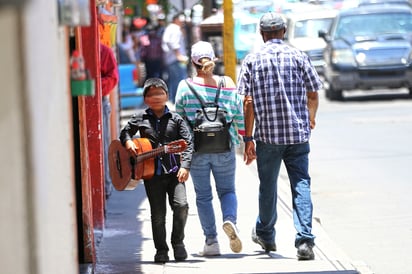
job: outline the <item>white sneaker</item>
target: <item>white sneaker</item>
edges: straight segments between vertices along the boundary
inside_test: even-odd
[[[208,245],[205,243],[203,251],[202,251],[198,253],[202,256],[219,256],[221,255],[220,251],[220,247],[218,242],[215,242],[215,243]]]
[[[237,253],[241,252],[242,248],[242,243],[238,235],[238,231],[235,225],[235,224],[230,221],[225,221],[223,224],[223,229],[229,238],[230,242],[230,247],[233,252]]]

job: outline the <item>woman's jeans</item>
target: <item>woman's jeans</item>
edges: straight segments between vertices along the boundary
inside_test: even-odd
[[[294,225],[297,232],[295,240],[295,246],[297,247],[304,242],[314,244],[314,236],[311,232],[313,207],[311,199],[311,191],[310,189],[311,179],[308,173],[308,155],[310,151],[310,147],[308,143],[289,145],[284,145],[268,144],[257,141],[256,146],[258,174],[260,179],[259,194],[259,214],[256,224],[256,234],[266,242],[270,243],[274,243],[276,234],[275,227],[277,216],[276,206],[277,202],[277,182],[282,160],[286,168],[289,178],[292,196],[293,214]]]
[[[216,191],[219,199],[222,213],[223,221],[229,220],[236,224],[237,216],[237,199],[235,191],[235,181],[236,159],[234,148],[232,151],[223,153],[194,153],[192,159],[190,172],[196,194],[196,201],[197,209],[201,225],[206,239],[213,239],[217,237],[214,211],[212,201],[213,198],[211,180],[211,172],[214,178]]]
[[[145,180],[144,184],[147,196],[149,201],[151,213],[151,220],[153,239],[156,250],[169,250],[166,240],[166,193],[168,197],[168,202],[173,212],[173,219],[171,241],[173,247],[183,245],[184,236],[184,230],[188,215],[188,205],[185,184],[183,183],[179,183],[176,176],[176,172],[168,175],[155,176],[149,180]]]

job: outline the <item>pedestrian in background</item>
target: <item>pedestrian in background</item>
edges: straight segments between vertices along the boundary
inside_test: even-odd
[[[162,41],[162,37],[163,33],[159,25],[154,25],[153,23],[146,26],[147,43],[142,45],[141,44],[140,55],[142,62],[144,62],[146,69],[147,78],[162,78],[163,74],[162,70],[163,68],[163,56]]]
[[[187,78],[187,67],[188,59],[186,51],[186,42],[185,35],[183,29],[182,29],[185,23],[185,16],[183,13],[179,13],[173,16],[172,21],[165,29],[162,38],[162,47],[164,54],[164,63],[167,70],[167,81],[169,89],[170,94],[168,99],[173,103],[175,103],[176,90],[178,85],[181,80]]]
[[[315,126],[315,118],[318,106],[318,91],[321,87],[321,81],[307,55],[283,42],[284,35],[286,30],[286,22],[282,15],[272,12],[263,15],[260,20],[260,33],[265,43],[257,53],[250,54],[243,60],[238,80],[238,93],[244,95],[245,135],[244,139],[245,143],[244,159],[247,165],[256,159],[260,183],[259,190],[259,212],[252,235],[252,240],[261,246],[267,252],[276,251],[275,237],[276,233],[275,226],[277,218],[276,204],[277,200],[277,181],[282,160],[287,170],[291,187],[294,225],[297,232],[295,242],[297,250],[297,256],[299,260],[314,260],[313,250],[315,237],[312,233],[312,219],[313,207],[311,197],[311,180],[308,170],[308,156],[310,149],[309,142],[311,131]]]
[[[102,100],[103,120],[103,138],[104,166],[105,188],[105,195],[107,199],[110,196],[113,188],[112,183],[111,177],[109,172],[108,153],[108,149],[111,141],[110,120],[111,109],[110,100],[110,94],[118,84],[119,79],[117,63],[113,50],[107,46],[100,42],[100,62],[101,80]]]
[[[196,203],[199,217],[205,238],[205,244],[201,256],[216,256],[221,254],[217,236],[216,221],[212,202],[213,197],[210,174],[213,174],[216,189],[221,207],[223,222],[223,229],[229,238],[232,251],[237,253],[241,251],[242,245],[236,225],[238,204],[235,183],[236,162],[235,147],[239,145],[239,134],[244,135],[243,108],[242,100],[236,91],[236,85],[230,77],[226,76],[221,77],[213,73],[215,65],[215,55],[211,43],[201,41],[194,44],[191,49],[191,58],[197,74],[191,79],[186,79],[193,87],[205,102],[213,102],[217,92],[219,80],[223,78],[225,85],[221,89],[218,104],[220,108],[227,111],[226,120],[231,122],[230,130],[231,148],[228,152],[216,153],[203,153],[197,152],[193,154],[190,172],[196,195]],[[201,104],[189,87],[185,80],[179,82],[176,98],[176,112],[186,119],[193,129],[195,121],[196,110],[201,109]]]
[[[176,140],[183,139],[187,142],[187,148],[180,154],[168,154],[161,156],[155,158],[155,173],[153,177],[144,181],[145,190],[149,201],[151,213],[151,220],[153,239],[156,250],[154,261],[160,263],[164,263],[169,261],[168,253],[169,249],[166,240],[166,196],[168,196],[168,202],[173,212],[173,220],[171,238],[171,243],[173,248],[175,261],[182,261],[187,259],[187,253],[183,240],[185,235],[184,230],[186,224],[188,213],[188,205],[186,193],[185,182],[188,178],[193,148],[190,131],[185,122],[180,115],[170,112],[166,104],[168,100],[168,89],[166,83],[162,80],[158,78],[150,78],[145,81],[143,89],[144,102],[149,107],[145,110],[141,110],[132,117],[121,131],[120,136],[120,140],[127,150],[134,155],[138,155],[138,151],[135,144],[132,139],[138,131],[141,138],[149,138],[153,148],[160,147]]]

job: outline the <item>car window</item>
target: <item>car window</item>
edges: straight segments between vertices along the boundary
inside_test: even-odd
[[[317,38],[319,30],[328,31],[332,22],[333,18],[323,18],[319,19],[315,19],[305,20],[299,21],[295,23],[294,37],[297,38],[302,37],[306,37]]]
[[[378,14],[358,15],[342,17],[336,29],[335,37],[362,36],[374,36],[382,34],[399,34],[412,33],[412,15],[399,13],[399,14],[392,13],[390,14]]]

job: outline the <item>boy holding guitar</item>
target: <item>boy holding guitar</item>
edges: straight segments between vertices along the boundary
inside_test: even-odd
[[[148,108],[140,111],[132,116],[125,127],[121,130],[120,137],[120,141],[131,154],[138,156],[140,150],[133,139],[136,133],[139,132],[139,137],[149,139],[153,149],[165,146],[169,143],[182,139],[186,142],[187,146],[185,150],[180,154],[168,153],[156,157],[154,160],[153,176],[148,179],[143,178],[146,192],[149,201],[151,212],[152,233],[155,247],[157,251],[154,257],[154,262],[164,263],[169,261],[168,253],[169,248],[166,242],[166,193],[168,196],[168,201],[170,206],[173,211],[173,227],[171,237],[171,242],[174,253],[174,257],[176,261],[184,261],[187,257],[187,253],[183,242],[184,236],[184,230],[188,214],[188,204],[186,195],[185,182],[188,178],[193,148],[190,131],[182,117],[175,113],[170,111],[166,105],[168,98],[168,88],[164,81],[158,78],[148,78],[144,84],[143,91],[144,101]]]

